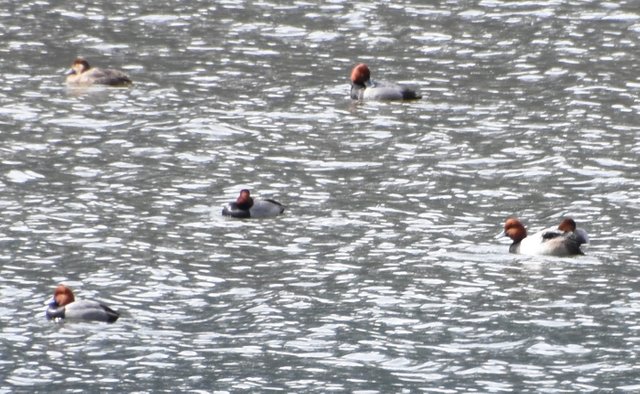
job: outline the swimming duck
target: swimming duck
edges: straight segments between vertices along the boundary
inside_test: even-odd
[[[558,227],[551,227],[528,236],[524,225],[516,218],[508,218],[504,225],[504,230],[499,236],[509,236],[513,241],[509,249],[510,253],[530,255],[569,256],[584,254],[580,248],[582,244],[588,243],[588,237],[586,232],[582,229],[577,228],[574,220],[570,218],[564,219]]]
[[[562,232],[566,235],[574,237],[581,244],[585,244],[589,243],[589,239],[588,235],[585,230],[581,228],[577,228],[575,221],[571,218],[564,218],[558,227],[558,230]]]
[[[367,64],[360,63],[354,67],[351,73],[351,90],[350,95],[352,99],[359,100],[405,100],[420,99],[422,96],[414,90],[403,86],[388,82],[379,81],[375,81],[370,78],[371,74]]]
[[[89,86],[94,84],[114,86],[127,86],[132,84],[131,80],[126,74],[121,71],[113,69],[92,68],[86,59],[80,57],[75,59],[72,64],[66,80],[67,84],[75,86]]]
[[[248,189],[243,189],[235,202],[229,203],[223,207],[222,214],[226,216],[230,216],[238,218],[264,218],[277,216],[283,213],[286,208],[280,203],[270,199],[256,199],[252,198]]]
[[[53,298],[46,311],[46,317],[49,319],[63,319],[93,321],[99,321],[113,323],[119,318],[119,313],[105,305],[96,301],[86,300],[82,300],[76,301],[71,289],[64,285],[58,285],[55,290]]]

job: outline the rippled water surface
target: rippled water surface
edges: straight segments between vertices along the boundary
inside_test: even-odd
[[[92,2],[3,1],[0,10],[0,246],[0,392],[24,391],[389,392],[588,392],[640,390],[640,287],[640,176],[637,168],[640,151],[640,12],[635,1],[605,2],[568,1],[384,2],[188,1]],[[509,241],[495,238],[506,216],[518,215],[532,231],[549,226],[570,214],[592,237],[585,256],[573,258],[538,258],[508,254]],[[72,286],[78,298],[102,300],[123,314],[116,324],[52,323],[43,318],[45,306],[58,282]],[[368,62],[375,77],[417,86],[425,98],[403,103],[355,103],[348,98],[348,74],[356,62]],[[67,89],[63,82],[70,61],[80,54],[98,66],[124,69],[136,83],[129,89]],[[221,217],[221,206],[236,197],[241,188],[250,188],[256,196],[273,198],[288,206],[284,216],[270,220],[240,221]]]

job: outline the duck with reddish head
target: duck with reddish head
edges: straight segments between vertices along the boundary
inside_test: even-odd
[[[361,63],[354,67],[351,74],[351,90],[350,95],[352,99],[357,100],[411,100],[420,99],[422,96],[414,90],[404,86],[393,83],[381,81],[376,81],[371,79],[371,72],[366,64]]]
[[[66,81],[69,86],[85,87],[93,85],[105,85],[117,87],[122,87],[131,85],[132,81],[126,74],[121,71],[113,69],[104,69],[90,66],[89,62],[83,58],[80,57],[75,59],[68,74]]]
[[[63,320],[99,321],[113,323],[119,318],[120,314],[100,302],[88,300],[75,300],[74,294],[70,288],[64,285],[58,285],[55,290],[53,298],[46,311],[46,316],[48,319]]]
[[[236,201],[229,203],[223,207],[222,214],[226,216],[230,216],[238,218],[263,218],[276,217],[284,212],[285,208],[281,203],[270,199],[255,199],[250,195],[250,191],[247,189],[242,189]]]
[[[529,236],[525,227],[519,219],[515,218],[508,218],[504,225],[504,231],[498,236],[506,236],[512,239],[513,243],[510,245],[509,252],[511,253],[529,255],[543,255],[564,257],[565,256],[583,255],[581,245],[589,242],[588,234],[583,229],[577,228],[574,220],[570,218],[566,218],[556,227],[551,227],[535,233]]]
[[[583,228],[578,228],[575,221],[571,218],[564,218],[560,224],[557,229],[565,235],[570,236],[574,238],[581,244],[589,244],[589,238],[587,233]]]

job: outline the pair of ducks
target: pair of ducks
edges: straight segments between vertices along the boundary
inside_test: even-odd
[[[518,218],[508,218],[504,225],[504,231],[497,237],[507,237],[511,238],[513,242],[510,246],[509,251],[511,253],[529,255],[543,255],[563,257],[567,256],[582,255],[584,254],[580,248],[582,244],[588,243],[589,239],[585,230],[578,228],[575,222],[572,218],[564,218],[557,227],[546,228],[528,237],[526,228]]]
[[[120,314],[104,304],[96,301],[88,300],[76,300],[72,291],[69,287],[61,284],[55,289],[53,297],[46,311],[46,317],[51,320],[73,320],[98,321],[112,323],[118,319]],[[227,204],[223,209],[223,215],[239,218],[262,218],[273,217],[281,214],[286,210],[284,206],[276,201],[269,199],[254,199],[250,194],[250,190],[242,189],[236,201]]]
[[[420,99],[421,95],[414,90],[403,86],[392,83],[380,81],[375,81],[371,79],[371,73],[367,65],[361,63],[354,67],[351,74],[351,90],[350,95],[353,100],[411,100]],[[105,85],[112,86],[128,86],[132,84],[132,80],[123,72],[115,69],[104,69],[91,66],[87,60],[83,58],[76,58],[72,64],[71,69],[66,80],[68,85],[75,86]]]

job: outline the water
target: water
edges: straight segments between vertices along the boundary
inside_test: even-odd
[[[0,209],[0,296],[5,300],[0,307],[0,392],[79,391],[334,392],[541,392],[637,391],[640,387],[637,361],[640,317],[639,258],[640,177],[637,170],[640,16],[635,2],[499,1],[422,3],[414,0],[402,2],[161,2],[4,2],[0,16]],[[586,257],[536,258],[507,254],[509,241],[494,239],[507,215],[521,217],[531,230],[550,226],[569,214],[592,236]],[[73,287],[78,298],[103,300],[123,314],[115,325],[46,322],[45,304],[61,281]],[[356,62],[368,62],[375,77],[418,86],[425,99],[410,103],[354,103],[348,98],[350,69]],[[63,85],[65,70],[77,54],[98,66],[124,69],[136,83],[131,89],[69,90]],[[221,207],[244,188],[287,204],[286,214],[274,220],[236,221],[220,216]]]

